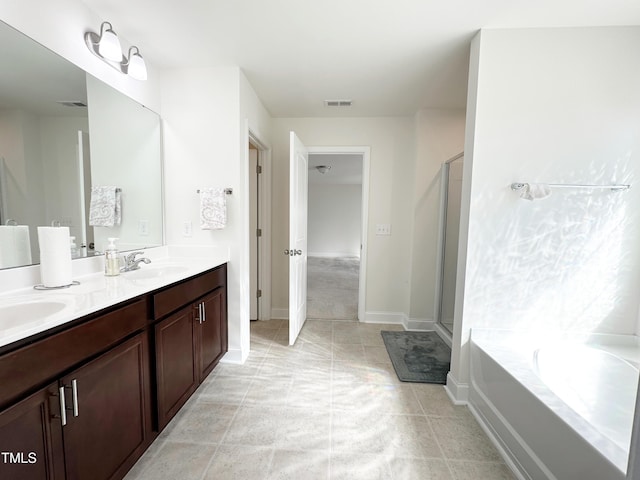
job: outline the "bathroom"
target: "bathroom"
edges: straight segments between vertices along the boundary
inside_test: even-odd
[[[149,79],[143,83],[129,81],[88,54],[81,40],[86,29],[97,29],[102,19],[79,2],[68,0],[54,7],[32,1],[0,13],[0,18],[156,112],[163,117],[165,243],[186,245],[221,244],[230,246],[229,284],[238,286],[229,291],[229,316],[240,320],[229,324],[229,362],[243,362],[249,354],[248,290],[243,269],[248,250],[243,213],[247,207],[242,187],[246,174],[245,138],[249,130],[272,147],[273,225],[283,225],[288,200],[278,193],[287,190],[286,141],[282,136],[293,128],[309,145],[371,145],[372,185],[377,190],[369,209],[375,223],[392,223],[394,233],[386,243],[370,241],[370,258],[385,260],[368,265],[369,287],[367,310],[373,316],[415,327],[433,325],[434,298],[423,291],[434,292],[437,235],[432,226],[438,222],[438,173],[441,163],[464,149],[466,178],[463,207],[468,222],[461,235],[467,248],[461,250],[452,368],[447,389],[455,400],[465,402],[470,397],[469,336],[473,328],[514,328],[568,331],[595,328],[600,332],[635,336],[638,322],[638,257],[635,225],[637,161],[633,156],[637,141],[629,126],[637,126],[637,95],[628,92],[638,81],[637,62],[631,61],[634,50],[615,43],[626,41],[597,28],[576,31],[520,30],[485,30],[476,52],[482,67],[465,108],[423,109],[413,116],[363,119],[271,118],[239,67],[196,67],[162,71],[149,64]],[[547,250],[566,244],[564,235],[542,237],[537,222],[569,223],[580,221],[562,209],[565,193],[554,191],[549,198],[528,202],[508,188],[513,181],[537,183],[630,183],[630,191],[592,197],[568,193],[577,215],[590,215],[592,232],[601,232],[600,252],[621,252],[618,259],[594,256],[602,263],[585,265],[589,283],[576,285],[568,278],[584,278],[566,265],[567,271],[557,272],[558,264],[548,264],[541,242]],[[194,227],[191,237],[184,237],[184,222],[197,226],[197,189],[203,176],[233,187],[237,193],[229,203],[229,228],[214,237]],[[280,257],[286,231],[273,228],[273,278],[286,278],[286,265]],[[286,280],[273,285],[274,319],[286,311]],[[585,56],[608,46],[597,71],[589,71]],[[562,44],[567,50],[561,65],[544,62]],[[605,224],[626,206],[623,223]],[[382,277],[403,278],[390,286]],[[3,271],[3,287],[12,278]],[[585,298],[598,298],[585,309]],[[602,94],[595,98],[585,93],[594,90]],[[637,37],[637,30],[630,27],[628,35]],[[503,70],[508,54],[509,75]],[[33,16],[35,7],[46,14]],[[544,303],[530,302],[543,295]],[[229,169],[229,159],[237,159]]]

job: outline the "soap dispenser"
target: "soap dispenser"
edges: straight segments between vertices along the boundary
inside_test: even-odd
[[[105,251],[105,276],[116,276],[120,274],[120,268],[118,255],[118,251],[115,243],[119,238],[110,237],[108,240],[108,245]]]

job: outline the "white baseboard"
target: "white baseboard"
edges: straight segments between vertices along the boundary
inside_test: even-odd
[[[450,371],[447,375],[447,382],[445,386],[445,390],[449,396],[452,402],[456,405],[467,405],[469,398],[469,385],[467,384],[458,383],[451,373]]]
[[[404,327],[406,323],[406,315],[402,313],[398,312],[365,312],[365,318],[360,320],[365,323],[379,323],[396,324],[400,324]]]
[[[281,319],[288,320],[289,318],[289,313],[288,308],[272,308],[271,311],[271,319]]]
[[[220,359],[220,363],[235,364],[244,364],[248,356],[248,352],[246,352],[246,355],[243,355],[243,351],[239,349],[231,349]]]
[[[434,325],[434,330],[447,345],[451,348],[452,348],[452,337],[450,333],[444,329],[441,325],[436,322]]]
[[[435,326],[435,321],[432,319],[408,318],[405,324],[404,323],[405,330],[416,331],[433,331]]]

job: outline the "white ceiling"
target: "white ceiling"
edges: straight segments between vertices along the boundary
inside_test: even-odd
[[[308,179],[310,184],[328,184],[355,185],[362,184],[363,172],[363,156],[360,154],[309,154],[309,168]],[[316,167],[321,165],[328,166],[331,168],[323,174],[318,171]]]
[[[422,107],[465,107],[469,41],[480,28],[630,25],[640,25],[640,0],[319,0],[82,0],[104,20],[111,21],[116,32],[137,45],[150,63],[161,68],[224,65],[239,65],[271,114],[276,117],[299,116],[342,116],[412,115]],[[353,107],[337,111],[322,105],[325,99],[353,99]]]

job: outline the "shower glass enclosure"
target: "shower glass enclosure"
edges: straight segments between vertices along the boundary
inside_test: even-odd
[[[458,248],[463,168],[464,156],[461,152],[443,164],[441,168],[441,194],[440,227],[437,292],[436,299],[436,318],[439,325],[451,335],[453,331]]]

